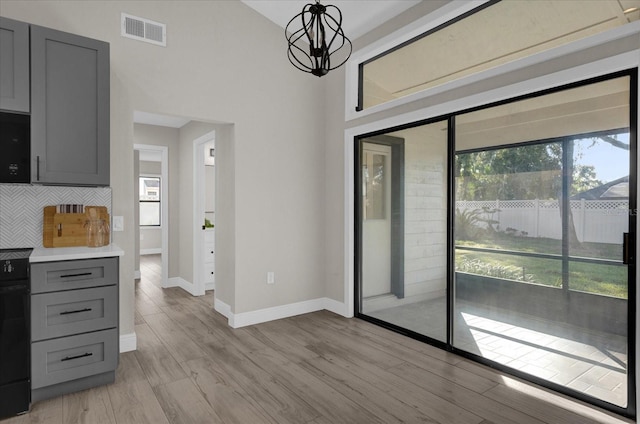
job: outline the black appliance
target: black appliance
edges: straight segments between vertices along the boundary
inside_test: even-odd
[[[30,183],[30,116],[14,113],[0,112],[0,183]]]
[[[19,414],[28,411],[30,402],[30,300],[29,255],[33,249],[0,249],[0,419]]]

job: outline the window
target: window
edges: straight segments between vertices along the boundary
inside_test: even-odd
[[[397,45],[369,58],[365,56],[359,65],[358,98],[357,110],[363,110],[448,83],[523,58],[636,21],[640,18],[640,2],[636,0],[623,2],[599,0],[585,2],[560,0],[542,1],[490,0],[473,9],[434,27],[425,26],[424,32],[404,42],[400,38]]]
[[[140,212],[139,220],[140,226],[160,226],[161,221],[160,214],[160,205],[161,199],[160,197],[161,181],[159,177],[142,176],[139,179],[139,214]]]

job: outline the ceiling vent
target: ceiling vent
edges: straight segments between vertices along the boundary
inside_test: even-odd
[[[121,16],[121,35],[125,37],[134,39],[166,47],[166,24],[159,23],[151,20],[122,13]]]

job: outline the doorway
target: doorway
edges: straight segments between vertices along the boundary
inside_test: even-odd
[[[206,290],[215,290],[215,157],[215,143],[216,131],[211,131],[193,141],[193,176],[194,180],[193,217],[194,222],[193,233],[193,273],[197,295],[204,295]]]
[[[140,248],[138,254],[149,254],[160,255],[160,287],[164,288],[168,287],[168,270],[169,258],[168,241],[169,237],[168,178],[168,146],[134,144],[134,148],[138,153],[139,160],[135,167],[138,171],[134,182],[136,189],[133,193],[137,196],[135,200],[138,212],[142,207],[142,214],[136,214],[137,236],[141,244],[145,237],[153,239],[148,247]],[[154,173],[139,170],[145,165],[153,168]],[[147,216],[147,222],[141,222],[141,216]],[[156,173],[159,167],[159,174]]]
[[[377,133],[356,137],[355,171],[356,226],[355,307],[357,316],[623,415],[635,416],[635,277],[637,100],[637,72],[620,73]],[[378,276],[367,257],[369,251],[389,248],[387,239],[369,237],[366,209],[370,178],[386,166],[386,157],[375,160],[366,140],[383,135],[401,137],[405,145],[405,227],[394,230],[404,233],[405,298],[373,306],[367,286],[378,287]],[[373,166],[375,173],[363,169]]]

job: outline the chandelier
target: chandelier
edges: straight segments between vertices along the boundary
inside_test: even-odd
[[[314,4],[307,4],[303,7],[302,12],[292,18],[285,28],[288,44],[288,60],[298,69],[320,77],[327,74],[331,70],[338,68],[348,60],[352,51],[351,41],[345,36],[342,27],[342,14],[338,7],[331,5],[325,6],[320,4],[319,0]]]

